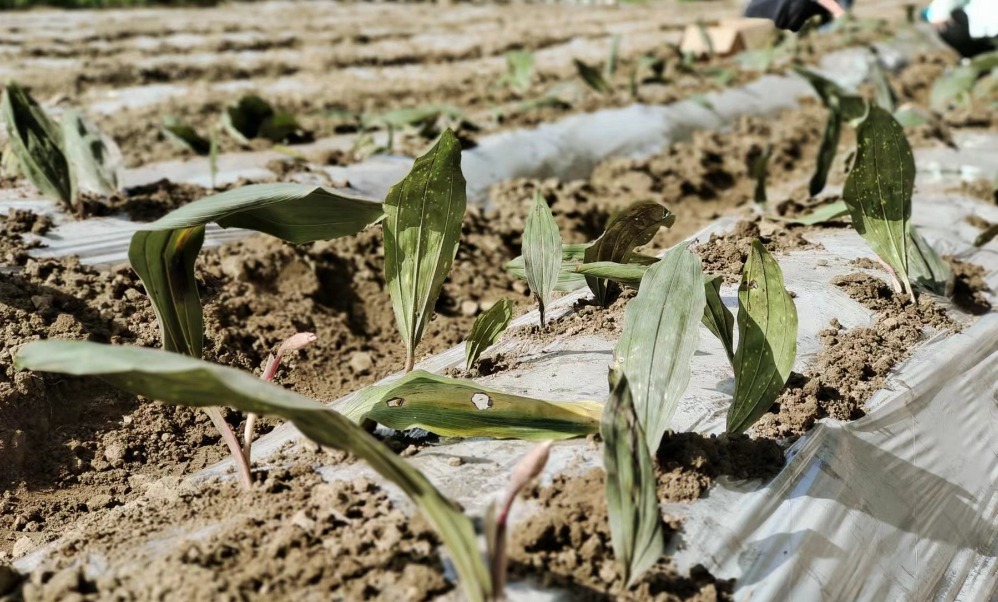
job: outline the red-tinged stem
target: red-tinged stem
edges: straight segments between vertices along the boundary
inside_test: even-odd
[[[252,487],[252,478],[248,458],[240,447],[238,439],[233,431],[223,418],[220,409],[215,407],[206,407],[204,409],[227,445],[229,449],[244,487],[248,490]]]
[[[258,416],[250,411],[247,415],[244,433],[242,453],[248,465],[251,463],[251,451],[254,435],[255,423]],[[280,361],[280,356],[271,354],[268,359],[263,372],[261,375],[261,379],[268,382],[272,381],[278,369]]]

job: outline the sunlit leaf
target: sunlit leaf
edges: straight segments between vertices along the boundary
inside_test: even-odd
[[[723,278],[717,275],[705,276],[704,282],[706,303],[702,322],[719,340],[724,348],[729,361],[734,362],[734,345],[733,334],[735,319],[730,310],[726,307],[720,294],[720,290]]]
[[[414,363],[415,351],[426,325],[431,318],[444,281],[449,273],[459,246],[462,223],[467,203],[465,179],[461,170],[461,146],[456,136],[448,129],[425,155],[417,158],[409,174],[390,189],[384,203],[385,218],[383,225],[385,256],[385,275],[395,315],[407,351],[406,370],[411,370]]]
[[[705,292],[700,259],[690,251],[688,243],[674,247],[661,260],[647,270],[637,295],[627,306],[622,336],[615,349],[615,361],[629,381],[639,421],[645,432],[650,453],[655,453],[690,379],[691,361],[699,340],[699,326],[704,314]]]
[[[540,400],[502,392],[468,380],[442,377],[416,369],[397,381],[364,389],[341,409],[344,415],[359,423],[368,419],[398,430],[420,428],[441,436],[454,437],[487,437],[503,439],[513,438],[533,440],[566,439],[597,432],[602,405],[592,401],[557,402]]]
[[[737,321],[739,340],[733,363],[735,378],[735,395],[727,416],[727,429],[729,433],[742,433],[768,411],[789,378],[796,357],[798,322],[797,311],[792,297],[785,287],[781,268],[758,240],[754,240],[744,268],[738,294],[739,306]]]
[[[488,571],[480,553],[472,522],[433,486],[420,472],[349,419],[319,403],[242,371],[159,350],[73,341],[40,341],[21,347],[16,359],[16,368],[76,375],[96,376],[131,393],[174,404],[201,407],[217,405],[221,400],[240,411],[274,415],[290,420],[305,436],[322,445],[346,451],[365,461],[383,477],[406,493],[437,532],[449,553],[467,598],[474,602],[484,602],[491,598],[492,586]]]
[[[86,191],[108,196],[118,191],[119,185],[119,171],[121,167],[120,152],[111,139],[106,139],[96,127],[75,111],[69,110],[62,115],[62,126],[63,146],[66,159],[73,170],[76,191]]]
[[[583,263],[576,266],[574,271],[589,278],[597,278],[601,280],[606,280],[634,288],[639,288],[642,279],[647,271],[648,266],[634,263],[624,264],[607,261],[600,261],[589,263]]]
[[[538,301],[541,327],[545,326],[545,311],[550,302],[551,295],[557,285],[561,268],[561,255],[562,245],[560,233],[549,206],[541,194],[537,190],[532,208],[526,220],[522,244],[522,253],[524,260],[524,269],[527,283]]]
[[[466,343],[466,369],[470,370],[478,360],[483,352],[497,342],[508,326],[512,317],[512,305],[507,298],[502,298],[491,307],[479,315],[472,328]]]
[[[62,135],[59,127],[45,112],[29,94],[15,83],[11,83],[6,88],[0,107],[0,113],[8,134],[10,148],[17,161],[21,173],[43,194],[69,205],[73,204],[75,196],[73,177],[62,146]]]
[[[636,247],[649,243],[661,227],[670,227],[675,221],[675,216],[664,205],[651,201],[643,201],[631,205],[613,217],[608,224],[603,234],[593,245],[586,249],[584,257],[585,263],[602,262],[629,263],[631,253]],[[600,278],[588,277],[587,282],[599,305],[606,306],[608,299],[606,282]]]
[[[535,60],[533,52],[525,51],[511,51],[506,54],[507,72],[505,80],[511,87],[521,92],[529,90],[533,73]]]
[[[605,487],[609,522],[614,555],[622,567],[623,578],[628,587],[638,581],[664,554],[664,532],[657,494],[657,478],[645,435],[625,376],[619,374],[613,387],[601,420],[600,433],[604,443],[603,460],[606,473]]]

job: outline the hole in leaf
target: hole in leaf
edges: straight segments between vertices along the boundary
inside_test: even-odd
[[[400,397],[396,397],[391,399],[387,400],[386,405],[391,408],[399,408],[403,406],[405,399]]]
[[[489,395],[480,392],[474,394],[471,399],[477,409],[482,410],[488,409],[492,407],[492,401]]]

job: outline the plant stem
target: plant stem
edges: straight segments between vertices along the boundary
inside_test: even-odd
[[[229,449],[244,487],[248,490],[252,487],[252,478],[248,459],[248,455],[244,455],[239,443],[238,438],[222,416],[220,409],[215,407],[205,407],[205,411],[222,437]]]
[[[247,414],[244,432],[242,452],[248,465],[251,463],[251,449],[254,436],[254,430],[257,417],[255,413],[251,412]],[[272,381],[277,371],[279,364],[281,358],[277,355],[271,354],[268,358],[263,372],[261,375],[261,379],[268,382]]]
[[[414,349],[407,349],[404,372],[408,373],[412,371],[414,367]]]

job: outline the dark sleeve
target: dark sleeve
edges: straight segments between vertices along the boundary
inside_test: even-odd
[[[823,7],[814,0],[751,0],[745,11],[744,16],[755,18],[765,18],[773,21],[777,28],[797,32],[808,20],[817,15],[827,17],[831,15]]]

